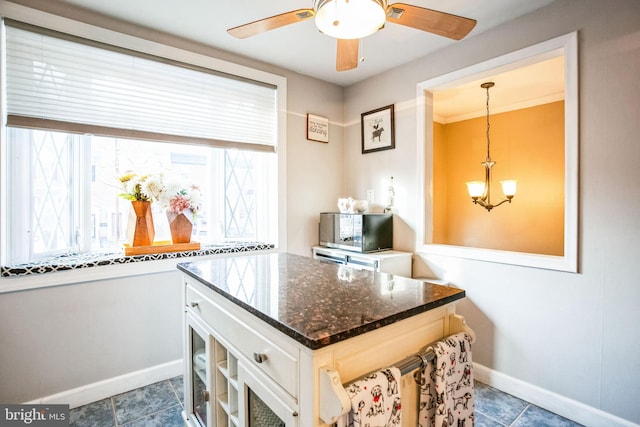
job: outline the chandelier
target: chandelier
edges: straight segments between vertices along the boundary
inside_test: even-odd
[[[374,33],[384,26],[386,19],[386,0],[315,0],[315,6],[316,12],[315,19],[318,29],[323,33],[339,39],[360,39]]]
[[[485,177],[484,181],[472,181],[466,183],[469,194],[474,204],[477,204],[483,207],[488,211],[506,202],[510,203],[516,192],[516,180],[504,180],[500,181],[503,192],[506,198],[495,205],[491,203],[491,191],[492,169],[496,162],[492,161],[490,154],[490,132],[489,109],[489,89],[496,84],[493,82],[486,82],[480,85],[486,90],[486,119],[487,125],[486,129],[487,151],[487,156],[485,161],[481,163],[485,169]]]

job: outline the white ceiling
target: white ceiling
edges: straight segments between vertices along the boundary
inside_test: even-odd
[[[465,120],[486,115],[487,90],[480,87],[483,82],[494,82],[495,86],[489,89],[489,106],[491,114],[520,109],[557,101],[564,99],[565,81],[564,56],[560,55],[553,58],[539,61],[532,64],[460,84],[450,88],[433,91],[434,120],[444,124]]]
[[[49,0],[83,7],[121,20],[156,29],[285,68],[343,86],[347,86],[426,55],[457,42],[449,39],[389,22],[383,29],[364,39],[362,51],[365,59],[357,69],[344,72],[335,72],[336,40],[319,32],[312,19],[284,27],[242,40],[237,39],[227,34],[226,29],[249,22],[293,10],[313,7],[312,0],[177,0]],[[477,20],[477,25],[467,37],[471,37],[495,26],[548,4],[554,0],[405,0],[409,4],[443,11]]]

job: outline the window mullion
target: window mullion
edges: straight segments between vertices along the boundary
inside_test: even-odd
[[[30,155],[31,149],[31,133],[20,133],[7,128],[7,133],[11,134],[10,139],[19,138],[9,151],[9,158],[7,164],[9,171],[8,175],[10,182],[7,187],[9,194],[8,198],[9,216],[12,220],[8,232],[8,245],[11,249],[9,261],[26,260],[30,258],[32,241],[30,237],[32,212],[32,202],[33,192],[31,188],[32,181],[30,174],[33,169]]]
[[[74,212],[75,223],[74,226],[75,233],[73,246],[77,248],[80,252],[87,252],[91,251],[91,247],[92,229],[93,223],[91,219],[91,205],[92,201],[91,188],[92,180],[91,141],[91,135],[85,134],[79,138],[74,151],[74,186],[73,193],[75,196],[75,200],[72,204]]]

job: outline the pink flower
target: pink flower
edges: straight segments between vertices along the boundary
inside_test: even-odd
[[[174,196],[170,201],[169,207],[170,211],[174,212],[179,214],[190,208],[191,204],[189,199],[179,193],[178,195]]]

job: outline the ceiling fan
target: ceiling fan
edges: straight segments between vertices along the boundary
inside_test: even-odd
[[[242,39],[268,31],[315,17],[316,25],[321,32],[337,39],[336,71],[344,71],[356,68],[358,64],[359,40],[383,28],[387,21],[457,40],[463,39],[476,25],[475,20],[439,11],[402,3],[387,4],[387,0],[313,0],[313,8],[295,10],[244,24],[227,30],[230,35]]]

